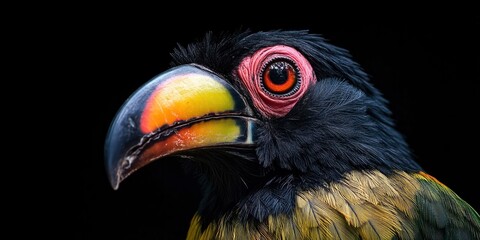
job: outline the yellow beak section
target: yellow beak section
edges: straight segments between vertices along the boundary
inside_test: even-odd
[[[221,82],[211,76],[198,73],[190,73],[172,77],[159,85],[148,100],[141,117],[141,123],[140,128],[143,133],[149,133],[165,125],[171,125],[176,122],[191,119],[213,113],[233,111],[235,107],[235,102],[228,88]]]
[[[175,155],[188,156],[189,150],[206,148],[245,145],[253,145],[255,120],[252,116],[251,111],[243,98],[233,86],[216,74],[202,67],[190,65],[185,65],[170,70],[157,76],[136,91],[125,103],[118,113],[110,127],[105,146],[106,166],[113,188],[117,189],[120,182],[133,172],[151,162],[164,156]]]

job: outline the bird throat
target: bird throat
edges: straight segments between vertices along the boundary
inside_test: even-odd
[[[199,181],[202,187],[202,192],[203,196],[197,213],[200,217],[200,222],[202,227],[206,227],[212,222],[236,220],[244,223],[251,222],[261,222],[268,218],[268,216],[291,213],[294,207],[296,188],[296,181],[291,172],[284,174],[278,171],[269,171],[255,162],[237,160],[235,164],[231,164],[219,166],[206,166],[201,163],[197,167],[201,174],[199,174]]]

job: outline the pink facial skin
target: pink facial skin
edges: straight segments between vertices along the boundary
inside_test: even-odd
[[[285,116],[290,111],[311,85],[312,85],[317,81],[312,67],[305,57],[294,48],[282,45],[276,45],[278,46],[267,47],[259,50],[252,55],[245,58],[241,63],[237,71],[239,76],[250,93],[254,104],[266,118],[273,118]],[[278,95],[272,94],[270,93],[262,87],[261,78],[264,66],[273,60],[278,59],[287,59],[294,63],[298,69],[299,81],[299,89],[292,94]]]

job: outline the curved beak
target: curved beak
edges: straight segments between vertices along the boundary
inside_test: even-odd
[[[242,96],[235,88],[218,75],[203,67],[192,65],[184,65],[169,70],[157,76],[138,89],[124,104],[118,112],[110,127],[105,144],[105,153],[106,167],[112,187],[117,190],[121,181],[138,169],[155,160],[170,155],[188,155],[188,150],[233,145],[253,145],[253,131],[256,120],[252,117],[251,110]]]

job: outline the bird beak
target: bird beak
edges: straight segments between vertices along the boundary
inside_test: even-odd
[[[205,68],[194,65],[184,65],[169,70],[157,76],[138,89],[124,104],[118,112],[110,127],[105,144],[105,153],[106,167],[112,187],[117,189],[121,181],[138,169],[155,160],[170,155],[188,155],[188,150],[233,145],[253,145],[253,130],[256,120],[252,118],[251,110],[241,95],[226,81],[216,74]]]

